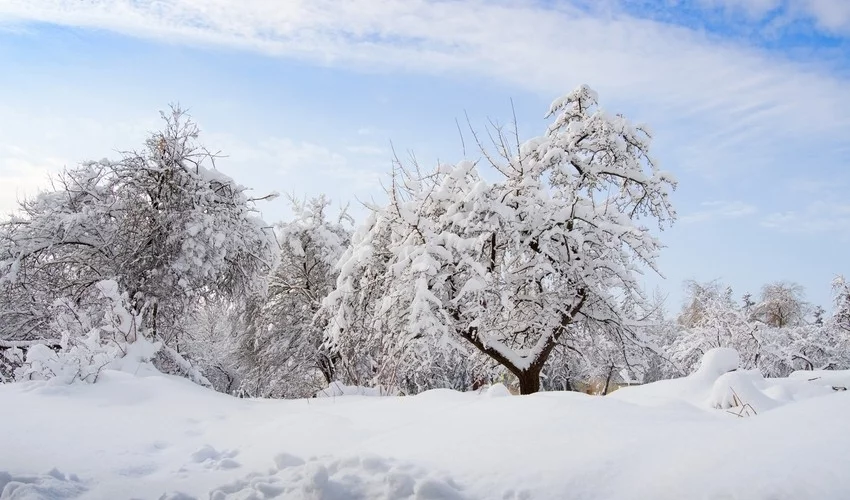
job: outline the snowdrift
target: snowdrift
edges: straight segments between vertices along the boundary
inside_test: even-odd
[[[846,432],[846,415],[850,414],[850,393],[799,375],[779,380],[764,379],[750,371],[729,371],[738,365],[733,351],[710,352],[699,371],[682,379],[622,389],[607,397],[570,393],[544,393],[512,397],[502,385],[468,394],[442,389],[404,397],[339,396],[288,401],[239,399],[219,394],[179,378],[148,372],[103,371],[95,384],[57,385],[39,381],[0,385],[0,499],[72,498],[87,499],[329,499],[648,499],[850,499],[850,435]],[[730,393],[757,411],[739,419]]]
[[[351,396],[371,396],[375,397],[388,396],[400,396],[400,391],[396,388],[387,388],[382,386],[372,387],[348,386],[334,380],[327,388],[317,392],[314,397],[328,397]]]
[[[611,398],[643,405],[654,405],[684,402],[706,409],[723,409],[740,416],[750,416],[807,398],[832,394],[845,378],[845,372],[795,372],[791,377],[767,379],[757,370],[739,370],[739,354],[732,348],[714,348],[705,354],[697,371],[687,377],[657,382],[645,385],[623,388],[611,394]]]

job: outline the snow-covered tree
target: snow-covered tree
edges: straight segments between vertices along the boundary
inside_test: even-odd
[[[694,354],[691,350],[685,350],[686,354],[678,359],[673,355],[680,349],[679,342],[684,332],[680,324],[675,320],[663,316],[655,318],[643,328],[643,336],[652,347],[646,351],[646,365],[641,382],[646,383],[687,375],[692,367],[688,365],[683,365],[681,358],[687,359]]]
[[[790,326],[799,326],[804,324],[806,316],[810,308],[804,297],[803,287],[799,284],[786,282],[776,282],[765,285],[762,289],[760,300],[753,308],[753,317],[767,325],[779,328]]]
[[[215,169],[214,156],[198,144],[199,127],[178,108],[163,114],[164,128],[148,138],[142,151],[124,153],[118,161],[100,160],[65,169],[44,192],[21,203],[19,211],[8,220],[0,221],[0,341],[26,341],[61,338],[67,333],[53,320],[56,301],[78,304],[94,302],[98,296],[96,284],[113,279],[150,338],[160,340],[168,347],[178,349],[186,322],[203,297],[219,296],[237,298],[264,291],[264,278],[273,267],[277,256],[273,233],[257,215],[253,201],[245,195],[246,189]]]
[[[322,195],[304,202],[290,196],[294,219],[278,225],[278,238],[281,250],[280,262],[271,278],[267,297],[261,297],[249,310],[246,320],[246,331],[239,339],[240,366],[244,376],[241,391],[254,396],[287,397],[310,396],[334,379],[334,359],[323,343],[321,326],[314,324],[314,317],[325,297],[334,288],[338,272],[335,265],[349,245],[353,221],[344,208],[334,220],[328,217],[329,200]]]
[[[818,305],[813,308],[812,314],[812,323],[818,326],[824,326],[826,311],[822,306]]]
[[[187,321],[186,331],[181,341],[181,353],[210,383],[217,391],[231,394],[236,392],[243,380],[237,356],[238,343],[242,333],[246,330],[242,313],[244,305],[229,299],[212,297],[203,300],[201,304]]]
[[[846,336],[850,336],[850,284],[845,280],[844,276],[840,275],[832,281],[833,297],[833,314],[829,321],[833,327],[844,332]]]
[[[709,349],[716,347],[732,347],[740,353],[742,367],[760,370],[765,376],[782,377],[795,370],[838,369],[850,366],[850,357],[834,319],[841,314],[836,306],[836,315],[828,321],[807,323],[805,317],[808,306],[804,300],[802,286],[783,283],[775,283],[765,286],[761,301],[755,305],[746,301],[739,307],[733,299],[731,290],[718,282],[704,283],[691,282],[687,284],[688,295],[679,320],[681,331],[663,346],[685,374],[696,368],[700,356]],[[841,285],[836,288],[836,296],[841,297]]]
[[[497,134],[495,155],[481,148],[487,163],[500,178],[490,183],[481,176],[479,161],[462,161],[454,165],[441,165],[430,174],[396,165],[387,206],[377,207],[365,226],[354,236],[352,248],[343,257],[337,287],[324,304],[330,321],[327,331],[330,343],[357,377],[392,384],[406,368],[430,362],[436,352],[459,344],[485,355],[516,375],[522,394],[537,392],[545,363],[561,340],[571,337],[581,322],[611,323],[621,327],[593,330],[610,334],[614,343],[628,342],[624,304],[646,302],[635,276],[642,268],[654,269],[660,244],[641,220],[664,225],[675,217],[668,195],[675,182],[649,156],[650,134],[644,126],[635,125],[620,115],[610,115],[597,105],[597,94],[584,85],[553,103],[547,116],[553,120],[544,135],[511,147],[502,131]]]
[[[758,360],[760,349],[759,339],[756,335],[757,326],[749,323],[746,313],[736,303],[730,288],[717,281],[703,283],[689,281],[685,283],[686,295],[682,310],[677,320],[682,329],[679,335],[671,339],[672,343],[665,347],[674,363],[679,366],[683,374],[689,373],[697,367],[702,357],[708,350],[718,347],[731,347],[739,352],[744,366],[754,366]]]

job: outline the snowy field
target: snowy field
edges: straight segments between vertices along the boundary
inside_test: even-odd
[[[341,396],[298,400],[245,400],[210,391],[183,379],[158,374],[105,371],[97,383],[65,385],[31,382],[0,385],[0,487],[2,499],[61,498],[116,499],[264,498],[333,499],[407,498],[450,499],[850,499],[849,393],[832,389],[832,385],[847,382],[848,372],[835,372],[829,380],[809,371],[786,379],[766,380],[750,372],[724,373],[734,361],[734,352],[719,351],[690,377],[623,389],[607,397],[561,392],[512,397],[502,385],[471,394],[439,389],[410,397]]]

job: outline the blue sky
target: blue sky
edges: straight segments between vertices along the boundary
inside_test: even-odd
[[[488,118],[509,122],[513,99],[522,136],[529,138],[545,131],[543,116],[551,100],[584,82],[599,91],[603,107],[650,124],[655,132],[654,154],[680,181],[674,200],[681,220],[660,235],[667,247],[659,263],[667,279],[647,276],[646,285],[669,293],[671,309],[679,307],[683,279],[722,279],[740,295],[774,279],[803,283],[812,302],[829,305],[829,281],[836,273],[850,274],[846,253],[850,230],[850,2],[844,0],[584,0],[543,1],[369,0],[164,0],[6,0],[0,4],[0,211],[9,212],[18,197],[33,192],[63,165],[115,155],[116,150],[137,147],[146,133],[158,127],[158,111],[175,101],[189,108],[203,129],[206,146],[230,155],[219,163],[220,169],[260,193],[273,190],[304,195],[323,193],[341,201],[382,197],[380,182],[390,167],[390,143],[401,153],[412,150],[423,164],[463,157],[455,121],[468,113],[473,125],[483,128]],[[262,206],[267,221],[288,216],[283,199]]]

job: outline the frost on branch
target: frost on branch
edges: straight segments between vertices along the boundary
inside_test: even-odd
[[[495,136],[495,154],[482,147],[483,160],[466,160],[425,173],[398,163],[394,169],[388,205],[376,208],[366,225],[354,235],[352,246],[342,258],[337,288],[325,302],[328,341],[342,356],[353,378],[369,378],[387,385],[396,385],[405,367],[429,363],[451,350],[481,353],[518,377],[523,394],[538,391],[541,371],[554,347],[580,332],[605,332],[622,345],[631,330],[623,307],[646,302],[635,276],[643,268],[654,269],[660,244],[642,221],[664,225],[676,218],[668,198],[675,181],[659,169],[649,155],[650,136],[644,128],[599,108],[592,90],[582,87],[554,103],[548,116],[553,120],[544,135],[513,146],[500,129]],[[485,166],[494,169],[500,178],[490,183],[479,172]],[[607,328],[579,329],[579,323],[596,323]]]

